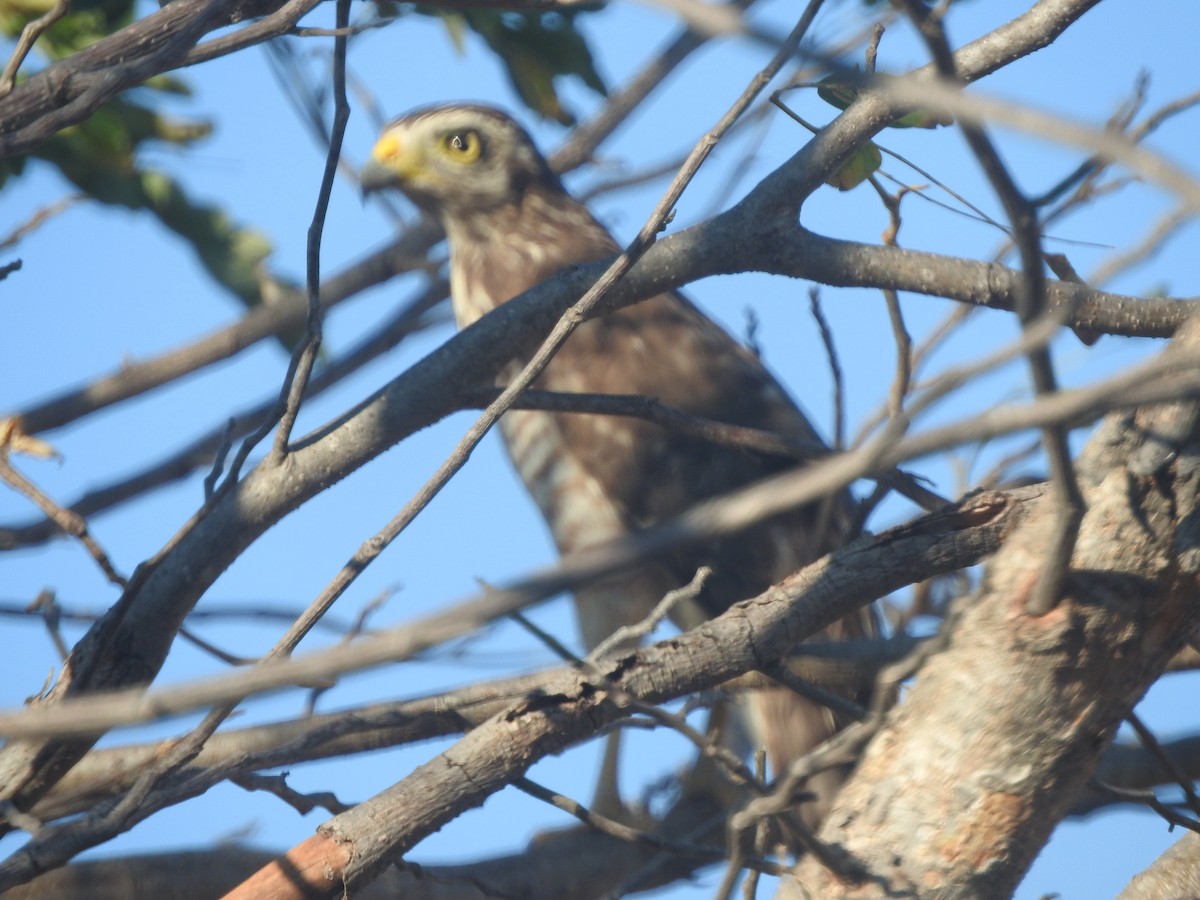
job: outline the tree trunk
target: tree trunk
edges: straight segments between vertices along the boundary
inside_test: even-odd
[[[841,876],[807,857],[780,891],[781,898],[1009,897],[1059,820],[1067,811],[1121,722],[1197,626],[1197,486],[1200,482],[1194,404],[1177,403],[1110,416],[1092,438],[1075,466],[1087,509],[1057,607],[1039,618],[1027,614],[1024,606],[1045,566],[1059,516],[1049,492],[990,562],[978,593],[949,622],[949,646],[929,661],[906,698],[872,742],[820,834],[847,863]],[[1178,342],[1196,340],[1195,324],[1184,329]]]

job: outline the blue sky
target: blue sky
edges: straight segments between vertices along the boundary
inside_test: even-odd
[[[0,410],[9,410],[178,345],[236,319],[240,309],[211,282],[185,248],[141,215],[77,203],[16,247],[25,267],[0,286]],[[177,111],[215,119],[215,136],[191,152],[150,148],[142,159],[177,176],[195,197],[223,204],[232,217],[270,237],[272,270],[302,282],[306,236],[324,157],[282,97],[261,50],[255,49],[184,72],[196,94]],[[543,528],[492,436],[450,486],[340,601],[335,615],[347,622],[383,592],[394,591],[372,625],[396,624],[554,559]],[[413,437],[272,529],[212,587],[201,608],[246,604],[298,610],[431,473],[472,420],[463,413]],[[1157,6],[1154,18],[1138,0],[1108,0],[1049,48],[986,80],[981,89],[1099,125],[1129,96],[1140,71],[1150,72],[1149,109],[1196,89],[1192,53],[1200,7],[1181,3]],[[199,375],[46,436],[63,455],[62,463],[22,461],[21,466],[46,492],[63,501],[119,473],[131,473],[277,388],[288,361],[275,345],[260,345]],[[764,50],[742,41],[715,42],[690,58],[600,152],[597,166],[568,179],[577,191],[620,172],[679,157],[715,122],[766,59]],[[350,69],[390,115],[433,101],[471,99],[518,107],[497,64],[475,39],[459,54],[441,23],[410,16],[351,45]],[[756,315],[766,359],[826,432],[832,419],[829,369],[808,310],[807,284],[759,275],[696,283],[689,294],[736,334],[744,333],[748,309]],[[1067,899],[1111,895],[1176,838],[1151,814],[1119,812],[1061,826],[1017,895],[1025,899],[1056,891]],[[98,851],[103,853],[200,845],[231,837],[278,849],[303,841],[321,821],[320,813],[303,819],[273,798],[225,786],[188,805],[161,814]],[[350,678],[320,699],[321,710],[404,696],[555,663],[547,650],[513,627],[497,627],[483,637],[416,662]],[[849,433],[885,401],[895,353],[882,299],[874,292],[823,291],[845,373]],[[806,140],[799,128],[776,113],[718,151],[680,203],[673,228],[695,222],[744,192]],[[1084,277],[1118,249],[1138,241],[1170,204],[1155,188],[1137,184],[1051,227],[1049,249],[1067,254]],[[509,790],[422,843],[412,858],[429,863],[515,850],[541,829],[571,825],[565,816]],[[64,541],[0,558],[0,604],[22,604],[49,586],[69,608],[102,611],[116,595],[77,545]],[[200,476],[92,521],[96,536],[125,572],[156,550],[201,502]],[[583,20],[604,77],[618,86],[677,30],[672,16],[651,6],[619,5]],[[340,762],[298,766],[289,779],[298,790],[335,790],[344,802],[366,798],[438,751],[436,743]],[[394,222],[345,180],[336,185],[323,245],[323,270],[331,274],[388,240]],[[955,132],[893,131],[880,138],[998,218],[1001,213]],[[0,706],[12,708],[37,691],[57,659],[40,626],[0,618]],[[900,240],[904,246],[987,259],[1000,243],[994,228],[910,199]],[[305,407],[298,430],[314,428],[372,391],[448,336],[447,325],[411,340]],[[888,223],[874,193],[864,186],[845,194],[824,188],[804,207],[804,224],[825,234],[874,242]],[[1109,285],[1115,291],[1196,295],[1194,223],[1155,256]],[[1090,349],[1066,335],[1054,347],[1063,384],[1084,384],[1156,350],[1155,341],[1104,339]],[[396,280],[347,304],[327,321],[327,348],[344,349],[417,291],[416,281]],[[997,133],[1006,160],[1029,193],[1045,189],[1073,168],[1081,157],[1030,137]],[[1024,369],[1005,368],[937,407],[921,425],[948,421],[1029,394]],[[1141,712],[1164,737],[1194,731],[1196,676],[1174,676],[1151,692]],[[2,232],[71,190],[46,167],[33,164],[4,190]],[[979,357],[1016,333],[1010,316],[983,313],[932,359],[930,372]],[[634,793],[688,759],[687,749],[675,738],[658,735],[631,740],[628,786]],[[664,182],[605,195],[593,207],[621,238],[631,237],[665,187]],[[912,466],[952,494],[1028,435],[956,459],[922,461]],[[589,745],[536,766],[530,777],[586,800],[597,751]],[[1023,3],[957,3],[949,28],[956,43],[976,36],[1021,11]],[[270,646],[276,629],[240,622],[197,629],[225,649],[253,656]],[[1149,145],[1191,169],[1200,126],[1186,114],[1158,130]],[[221,670],[221,664],[180,643],[159,680],[167,684]],[[863,24],[860,5],[830,3],[815,25],[816,38],[833,42]],[[910,32],[898,26],[883,39],[881,66],[900,71],[925,60]],[[297,692],[249,704],[237,725],[300,714],[306,698]],[[913,335],[925,334],[951,310],[948,302],[907,296],[903,308]],[[344,146],[351,163],[365,159],[376,129],[357,103]],[[535,612],[537,622],[566,639],[575,634],[566,602],[558,601]],[[109,745],[179,732],[178,722],[110,734]],[[26,500],[0,491],[0,522],[24,521],[31,515]],[[791,98],[808,120],[824,123],[834,111],[802,90]],[[710,897],[720,873],[714,870],[664,897]],[[753,15],[783,31],[790,26],[788,5],[764,1]],[[570,83],[563,96],[584,117],[600,99]],[[558,145],[563,129],[522,117],[545,148]],[[315,72],[327,64],[328,40],[301,42]],[[884,508],[872,526],[881,529],[913,513],[901,503]],[[925,180],[889,159],[884,168],[908,183]],[[312,24],[329,24],[333,10],[321,9]],[[304,650],[337,638],[315,634]]]

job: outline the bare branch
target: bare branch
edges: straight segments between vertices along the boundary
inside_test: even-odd
[[[280,398],[281,415],[270,457],[275,464],[280,464],[285,456],[301,403],[306,391],[323,337],[322,310],[320,295],[320,264],[321,246],[328,207],[341,155],[341,149],[350,112],[346,91],[345,75],[347,38],[344,33],[334,38],[333,81],[334,112],[324,170],[312,219],[307,236],[306,265],[306,286],[307,300],[305,341],[297,350]],[[336,28],[345,29],[349,23],[349,0],[338,0]],[[235,477],[239,467],[235,461],[230,477]]]
[[[305,878],[321,897],[371,879],[386,863],[465,809],[478,804],[547,753],[555,753],[622,714],[620,707],[588,684],[588,677],[574,672],[567,678],[546,684],[536,700],[517,705],[471,732],[450,750],[383,793],[323,825],[321,833],[295,850],[301,870],[315,876],[314,853],[333,869],[333,878]],[[879,585],[862,593],[862,584],[843,595],[844,579],[855,580],[870,569],[883,578],[921,557],[926,565],[942,565],[949,546],[929,531],[902,529],[893,532],[899,543],[888,541],[888,556],[902,549],[905,560],[895,558],[883,567],[861,565],[862,544],[853,545],[810,567],[755,600],[747,601],[682,638],[600,663],[607,678],[623,691],[650,703],[709,687],[780,655],[808,634],[845,614],[849,609],[833,599],[838,594],[854,606],[877,592]],[[695,646],[716,641],[728,651],[719,657],[695,653]],[[245,892],[275,877],[272,866],[241,886]],[[995,521],[995,507],[985,506],[966,519]],[[803,603],[780,602],[797,590],[806,596]],[[940,521],[967,523],[952,515]],[[361,829],[370,821],[370,837]]]
[[[142,362],[123,364],[117,372],[13,413],[21,420],[26,431],[32,434],[60,427],[96,411],[137,396],[241,352],[259,342],[291,330],[304,323],[306,308],[303,297],[296,292],[282,291],[277,302],[255,308],[237,322],[180,348]],[[417,267],[417,261],[437,241],[437,231],[419,225],[388,246],[371,254],[330,279],[321,289],[323,308],[328,310],[367,288]]]
[[[354,643],[244,671],[170,688],[146,692],[138,689],[29,709],[0,716],[0,734],[13,738],[40,735],[80,735],[152,719],[284,687],[305,684],[392,661],[405,659],[560,591],[628,566],[631,560],[602,550],[565,559],[559,566],[502,590],[496,588],[447,610]],[[939,529],[966,529],[972,540],[983,539],[989,551],[990,530],[1041,491],[1034,489],[1012,495],[980,494],[958,506],[933,513],[914,523],[863,541],[832,556],[848,569],[874,546],[890,558],[894,550],[889,534],[904,538],[939,534]],[[860,573],[850,579],[856,586],[855,602],[865,603],[878,585],[872,581],[884,572]],[[965,539],[959,559],[973,559],[985,549]],[[941,559],[936,567],[959,568]],[[923,570],[918,577],[927,578],[933,570]],[[851,589],[844,583],[837,591]]]
[[[55,4],[44,14],[27,23],[22,29],[15,48],[0,77],[0,98],[6,96],[13,88],[20,67],[40,36],[68,13],[70,9],[70,0],[56,0]]]
[[[822,828],[821,837],[849,854],[863,876],[852,884],[835,878],[812,861],[802,861],[782,896],[880,897],[911,889],[933,871],[946,894],[986,887],[990,897],[1010,894],[1053,826],[1067,811],[1120,722],[1200,622],[1194,599],[1197,577],[1193,521],[1199,496],[1190,474],[1197,449],[1194,429],[1176,462],[1150,477],[1130,471],[1139,446],[1154,432],[1149,409],[1108,418],[1077,461],[1088,508],[1059,606],[1045,616],[1027,616],[1024,605],[1038,578],[1055,524],[1055,508],[1046,505],[1023,521],[991,561],[978,598],[959,612],[945,650],[930,659],[865,755]],[[1176,347],[1195,346],[1200,327],[1189,323]],[[912,840],[931,828],[943,837],[936,841]],[[1072,672],[1069,686],[1060,678],[1065,665]],[[949,735],[974,735],[960,742]],[[839,815],[842,806],[858,815]]]
[[[92,535],[83,517],[68,509],[64,509],[12,466],[7,443],[0,443],[0,479],[34,503],[57,527],[80,542],[110,582],[124,588],[128,583],[127,579],[116,570],[109,556]]]

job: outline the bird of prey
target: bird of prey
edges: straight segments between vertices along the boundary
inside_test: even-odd
[[[448,238],[453,310],[460,329],[567,266],[613,257],[620,249],[608,231],[564,188],[526,132],[503,111],[480,105],[443,105],[418,110],[392,121],[382,132],[361,175],[364,192],[395,187],[442,223]],[[504,439],[517,471],[546,519],[560,553],[569,554],[669,518],[701,502],[798,464],[792,459],[716,444],[635,418],[609,415],[512,410],[500,421]],[[648,396],[694,416],[774,432],[795,440],[820,444],[813,426],[757,358],[678,293],[665,293],[580,325],[547,366],[534,387],[555,392]],[[840,492],[826,502],[779,516],[740,534],[696,547],[577,592],[575,600],[583,639],[590,650],[622,626],[640,621],[667,592],[688,582],[701,564],[714,570],[699,598],[676,618],[686,629],[761,591],[834,547],[847,520],[848,495]],[[767,749],[774,771],[829,737],[834,727],[829,711],[779,686],[753,692],[748,703],[751,735]],[[837,624],[825,637],[858,637],[873,631],[868,612]],[[808,783],[824,804],[835,787]],[[500,378],[506,384],[522,366],[516,359]]]

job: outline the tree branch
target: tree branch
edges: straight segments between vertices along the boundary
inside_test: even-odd
[[[938,887],[940,897],[1008,897],[1058,820],[1066,813],[1122,720],[1200,622],[1200,609],[1193,603],[1200,580],[1196,511],[1199,498],[1194,471],[1200,451],[1194,429],[1187,432],[1173,458],[1150,475],[1134,471],[1140,448],[1163,430],[1153,424],[1164,408],[1111,416],[1090,440],[1077,465],[1088,506],[1059,605],[1043,617],[1027,616],[1024,602],[1037,581],[1057,516],[1046,499],[1012,534],[989,564],[979,595],[954,624],[947,649],[931,659],[843,789],[820,834],[864,872],[861,881],[847,882],[804,860],[780,896],[881,897]],[[1200,322],[1193,322],[1178,338],[1180,345],[1200,344]]]
[[[914,576],[914,567],[925,571],[958,569],[963,539],[969,536],[975,552],[981,552],[1011,524],[1020,507],[990,498],[948,514],[933,514],[921,526],[897,528],[874,539],[856,542],[795,574],[757,598],[745,601],[686,635],[625,656],[596,661],[608,683],[639,700],[654,703],[706,689],[782,656],[800,640]],[[231,897],[254,896],[282,870],[317,876],[306,882],[316,896],[333,896],[371,880],[389,860],[399,857],[424,837],[523,774],[538,759],[566,748],[623,714],[621,707],[579,671],[545,682],[541,691],[478,727],[451,748],[381,794],[326,823],[318,835],[241,886]],[[722,648],[720,655],[703,651],[714,644]]]

